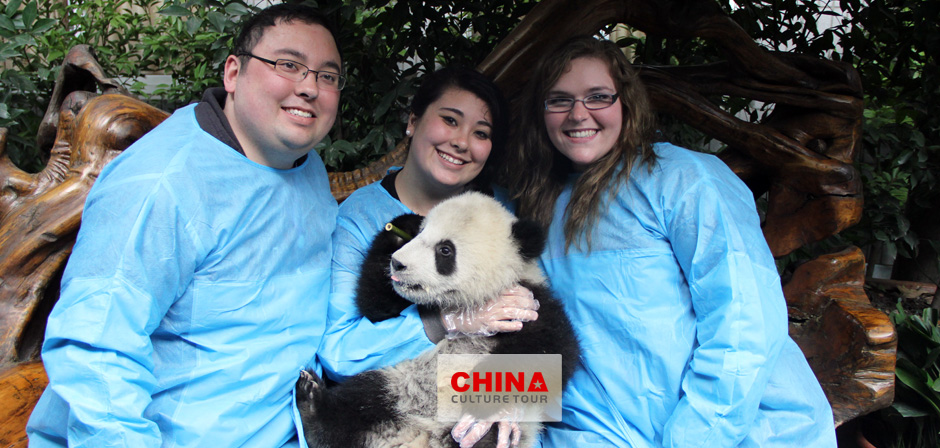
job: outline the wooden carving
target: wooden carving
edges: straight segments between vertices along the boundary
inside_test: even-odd
[[[0,446],[10,448],[27,446],[27,438],[25,432],[25,426],[32,411],[48,382],[42,363],[37,361],[23,363],[4,369],[0,368],[0,403],[4,404],[0,408]]]
[[[894,327],[884,313],[872,307],[864,291],[865,261],[861,250],[853,247],[840,252],[823,256],[801,265],[784,287],[790,319],[790,334],[804,352],[833,406],[836,423],[841,423],[874,410],[889,406],[893,402],[894,374],[897,341]]]
[[[111,94],[93,98],[88,92],[76,91],[65,97],[59,113],[59,126],[49,163],[43,171],[30,175],[14,167],[7,156],[0,159],[0,167],[5,195],[0,205],[2,219],[0,225],[0,330],[0,367],[7,363],[35,358],[42,340],[42,330],[46,315],[34,316],[52,279],[61,269],[70,253],[81,219],[81,212],[89,189],[105,164],[166,117],[166,113],[138,101],[127,101],[127,96]],[[43,310],[47,311],[54,297],[49,297]],[[4,149],[5,141],[0,139],[0,152]]]
[[[677,38],[701,38],[725,50],[727,62],[695,67],[639,67],[656,110],[674,115],[729,146],[720,156],[759,195],[766,194],[769,202],[763,230],[774,255],[783,256],[804,245],[830,236],[858,222],[862,205],[860,178],[851,163],[861,139],[862,91],[853,67],[799,55],[769,52],[759,47],[712,0],[542,0],[480,66],[514,101],[539,56],[573,34],[592,34],[608,24],[625,23],[653,35]],[[0,128],[0,346],[0,403],[6,403],[5,392],[32,384],[10,404],[21,407],[0,423],[0,446],[24,446],[23,428],[30,408],[45,380],[37,358],[47,315],[57,296],[58,279],[74,242],[86,193],[103,166],[132,142],[163,120],[168,114],[123,94],[115,82],[107,79],[87,47],[77,47],[67,56],[38,138],[40,147],[49,151],[49,165],[40,173],[28,174],[15,167],[4,154],[7,131]],[[887,316],[871,307],[862,289],[864,260],[857,248],[817,259],[803,265],[784,287],[791,318],[790,333],[805,352],[832,404],[837,424],[888,405],[892,401],[896,336]],[[334,196],[340,201],[356,189],[381,178],[388,166],[402,163],[407,151],[403,142],[384,158],[362,170],[329,174]],[[774,112],[760,123],[745,123],[715,106],[708,98],[718,95],[735,96],[774,104]]]

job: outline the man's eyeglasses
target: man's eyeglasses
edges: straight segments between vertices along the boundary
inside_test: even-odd
[[[582,99],[566,98],[561,97],[557,98],[550,98],[545,101],[545,110],[554,113],[567,112],[572,110],[576,102],[582,102],[585,108],[591,110],[595,110],[604,109],[611,106],[618,98],[618,94],[594,94],[586,97]]]
[[[346,82],[346,77],[336,72],[311,70],[305,65],[298,62],[286,59],[269,60],[250,53],[241,53],[236,56],[248,56],[274,66],[276,73],[285,78],[296,82],[300,82],[304,80],[308,73],[313,73],[318,87],[329,90],[341,91],[345,86]]]

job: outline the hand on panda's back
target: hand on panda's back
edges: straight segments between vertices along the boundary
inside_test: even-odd
[[[464,310],[441,310],[441,318],[448,338],[470,335],[490,336],[502,332],[514,332],[522,330],[523,322],[535,321],[538,317],[539,302],[534,297],[530,290],[520,285],[516,285],[503,291],[499,296],[476,308]]]

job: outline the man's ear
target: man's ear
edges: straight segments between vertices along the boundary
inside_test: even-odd
[[[533,221],[527,220],[518,220],[512,224],[512,236],[516,241],[520,248],[520,253],[524,259],[529,260],[536,258],[541,254],[545,246],[546,240],[546,236],[545,232],[540,225]]]
[[[230,54],[225,61],[223,73],[223,83],[226,92],[230,94],[234,93],[236,89],[237,79],[239,74],[242,69],[239,57]]]

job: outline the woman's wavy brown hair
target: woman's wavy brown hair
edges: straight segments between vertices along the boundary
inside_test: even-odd
[[[551,223],[556,200],[574,170],[569,159],[556,150],[548,136],[544,119],[544,102],[550,90],[568,69],[573,60],[580,58],[595,58],[607,65],[615,84],[624,118],[620,137],[612,150],[587,168],[575,181],[570,201],[565,212],[564,230],[567,249],[573,244],[580,249],[585,241],[590,252],[592,232],[598,221],[602,210],[616,191],[617,186],[625,183],[636,163],[646,164],[651,170],[656,158],[652,148],[654,121],[645,89],[634,69],[616,44],[589,36],[578,36],[567,41],[542,57],[521,99],[518,125],[513,131],[512,141],[502,175],[503,182],[518,201],[518,216],[535,220],[546,228]]]

